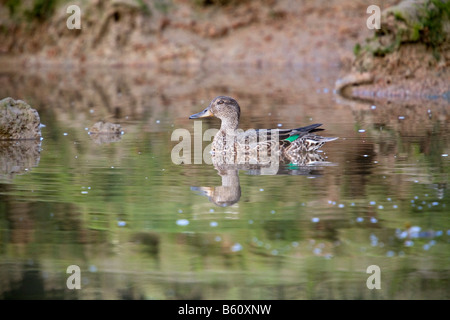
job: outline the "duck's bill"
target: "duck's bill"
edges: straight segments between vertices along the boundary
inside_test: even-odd
[[[213,116],[213,113],[208,108],[198,113],[194,114],[189,117],[189,119],[195,119],[200,118],[209,117]]]

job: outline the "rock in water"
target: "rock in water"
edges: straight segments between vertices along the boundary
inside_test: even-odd
[[[41,133],[40,118],[38,112],[32,108],[25,102],[21,100],[15,100],[9,97],[0,101],[0,140],[14,140],[37,139],[41,138]]]
[[[115,124],[107,122],[101,121],[100,121],[96,123],[89,129],[89,134],[121,134],[122,129],[120,124]]]
[[[367,72],[363,73],[352,73],[344,77],[337,80],[335,84],[335,89],[338,93],[346,95],[345,94],[345,89],[349,87],[358,85],[371,83],[374,81],[374,77],[371,73]]]
[[[120,124],[115,124],[103,121],[99,121],[92,126],[89,130],[89,134],[92,140],[99,144],[115,142],[119,141],[123,132]]]

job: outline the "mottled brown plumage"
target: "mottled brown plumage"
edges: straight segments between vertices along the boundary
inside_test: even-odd
[[[267,154],[271,154],[288,155],[288,158],[296,158],[291,155],[301,152],[313,152],[322,147],[324,143],[338,139],[335,137],[325,137],[319,136],[313,133],[323,129],[316,129],[322,124],[315,124],[304,127],[292,129],[274,129],[266,130],[264,129],[244,131],[238,128],[240,116],[240,107],[236,100],[230,97],[224,96],[218,96],[212,100],[208,107],[199,113],[189,116],[192,119],[214,116],[221,120],[221,125],[220,129],[214,138],[211,149],[213,153],[218,153],[227,154],[233,157],[243,157],[252,158],[252,156],[257,156],[263,151]]]

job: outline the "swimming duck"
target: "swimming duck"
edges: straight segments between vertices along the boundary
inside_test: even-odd
[[[301,127],[293,129],[276,129],[266,130],[262,129],[251,131],[243,131],[238,128],[240,116],[240,106],[236,100],[227,96],[218,96],[212,100],[208,107],[202,111],[190,116],[189,119],[195,119],[214,116],[221,120],[221,125],[220,129],[214,137],[211,149],[212,153],[231,151],[237,153],[241,149],[247,150],[254,148],[259,149],[264,143],[271,153],[274,146],[271,134],[278,134],[278,141],[274,141],[279,147],[279,152],[283,155],[287,155],[302,152],[313,152],[322,147],[324,143],[332,141],[337,139],[337,137],[322,137],[313,133],[324,129],[317,129],[322,124],[313,124],[305,127]],[[249,142],[252,138],[251,134],[255,134],[257,138],[257,142]]]

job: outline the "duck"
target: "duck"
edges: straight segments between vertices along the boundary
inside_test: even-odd
[[[230,152],[236,154],[243,150],[247,153],[252,149],[260,149],[263,145],[267,147],[270,153],[275,151],[283,156],[291,159],[296,158],[294,154],[303,153],[315,152],[319,149],[326,143],[338,139],[338,137],[323,137],[314,133],[324,129],[319,128],[322,124],[317,123],[303,127],[288,129],[260,129],[243,131],[242,129],[238,129],[241,111],[239,104],[234,98],[227,96],[216,96],[210,103],[207,108],[190,116],[189,119],[199,119],[209,117],[215,117],[221,120],[221,125],[219,130],[214,137],[211,148],[211,154],[220,153],[225,154]],[[275,148],[279,150],[272,150]]]

